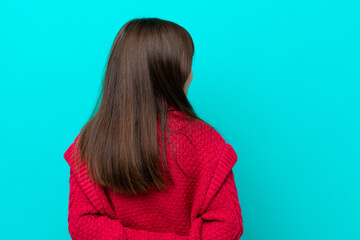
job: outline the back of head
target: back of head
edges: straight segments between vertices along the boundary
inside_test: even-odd
[[[165,100],[170,104],[185,111],[190,110],[191,107],[187,100],[183,90],[185,82],[191,71],[193,55],[194,55],[194,45],[190,34],[182,27],[175,23],[169,21],[156,18],[143,18],[132,20],[126,23],[119,32],[116,38],[110,53],[106,74],[119,74],[122,80],[123,87],[142,87],[146,82],[147,89],[136,89],[139,94],[148,93],[150,89],[153,89],[158,102]],[[148,96],[142,96],[148,100],[153,100]],[[130,92],[134,89],[128,89]],[[186,112],[191,115],[190,111]]]
[[[115,192],[128,193],[137,193],[146,192],[150,186],[159,189],[166,186],[161,173],[164,169],[168,176],[165,152],[160,154],[157,141],[157,123],[160,122],[162,143],[167,129],[166,120],[169,106],[181,112],[191,120],[197,119],[202,121],[196,114],[188,100],[184,91],[184,85],[191,71],[194,49],[194,45],[190,34],[182,27],[175,23],[157,18],[136,18],[124,24],[118,33],[114,41],[109,55],[106,69],[102,84],[102,90],[90,119],[82,129],[75,148],[80,150],[81,161],[86,162],[90,178],[102,186],[112,188]]]

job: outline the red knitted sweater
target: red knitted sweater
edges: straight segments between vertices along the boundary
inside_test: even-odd
[[[78,135],[63,156],[70,167],[70,187],[68,211],[68,230],[73,240],[102,239],[148,239],[152,240],[171,239],[224,239],[228,240],[239,239],[243,232],[242,216],[232,168],[237,161],[237,155],[231,145],[225,142],[224,138],[210,125],[197,120],[191,123],[185,120],[182,112],[171,109],[168,124],[169,128],[178,132],[169,134],[175,157],[173,157],[168,141],[166,141],[166,155],[170,175],[175,184],[164,190],[159,191],[151,190],[146,194],[134,197],[130,197],[116,194],[109,188],[104,188],[90,181],[85,164],[80,163],[80,174],[75,174],[74,159],[74,148]],[[159,148],[162,148],[161,138],[158,137]],[[158,123],[158,133],[160,133],[160,128]]]

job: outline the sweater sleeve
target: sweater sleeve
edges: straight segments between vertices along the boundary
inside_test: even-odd
[[[234,176],[232,168],[237,160],[237,156],[233,148],[226,142],[216,165],[215,171],[207,188],[204,201],[196,219],[191,226],[191,230],[190,239],[197,239],[238,240],[243,233],[243,223],[237,190],[236,188]]]
[[[171,233],[167,233],[151,232],[143,230],[137,230],[123,226],[119,220],[99,213],[99,212],[91,203],[80,187],[72,170],[70,170],[70,189],[68,211],[69,209],[68,218],[68,228],[70,235],[73,240],[83,240],[94,239],[98,240],[121,239],[146,239],[150,240],[155,239],[159,240],[166,239],[188,239],[188,236],[182,236]]]

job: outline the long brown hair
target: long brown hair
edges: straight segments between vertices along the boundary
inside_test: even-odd
[[[183,113],[189,121],[196,120],[204,121],[198,117],[188,100],[184,91],[184,85],[191,71],[194,52],[194,44],[190,35],[184,28],[175,23],[157,18],[136,18],[125,23],[118,33],[113,43],[108,59],[104,77],[101,84],[101,91],[94,109],[89,119],[80,132],[75,148],[80,150],[80,161],[86,162],[89,175],[91,180],[104,187],[109,187],[118,193],[131,194],[145,193],[152,187],[159,190],[167,187],[161,173],[164,169],[171,183],[174,184],[168,171],[166,159],[164,137],[168,130],[166,121],[170,106]],[[159,120],[161,125],[161,134],[164,158],[160,158],[160,151],[157,140],[157,125]]]

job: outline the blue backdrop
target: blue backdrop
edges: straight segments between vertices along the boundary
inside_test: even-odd
[[[192,36],[195,44],[193,77],[188,96],[197,113],[216,128],[234,148],[239,157],[234,170],[244,222],[243,240],[359,239],[360,151],[360,2],[355,0],[303,0],[287,1],[283,0],[221,1],[125,1],[15,1],[5,0],[0,3],[1,100],[2,104],[1,123],[1,170],[0,174],[2,215],[1,224],[2,239],[70,239],[67,228],[69,182],[69,168],[63,158],[63,154],[87,120],[95,104],[110,47],[118,31],[125,22],[136,17],[157,17],[173,21],[186,28]]]

